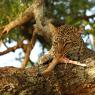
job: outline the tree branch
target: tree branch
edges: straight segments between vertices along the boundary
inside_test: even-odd
[[[29,58],[31,51],[33,48],[35,44],[36,40],[36,36],[35,31],[33,31],[32,38],[32,39],[28,42],[26,51],[25,56],[25,58],[21,65],[21,68],[25,68],[29,60]]]
[[[24,13],[19,16],[18,18],[11,22],[7,25],[5,27],[2,33],[2,35],[9,32],[10,30],[18,26],[20,26],[28,21],[32,19],[35,19],[36,21],[36,25],[37,23],[40,27],[41,25],[42,27],[41,22],[43,15],[43,3],[44,5],[43,0],[38,0],[40,1],[34,0],[33,4],[28,8],[26,9]]]
[[[3,55],[8,53],[12,51],[14,51],[19,48],[21,48],[21,44],[19,45],[18,43],[17,45],[9,48],[7,48],[7,50],[0,52],[0,55]]]

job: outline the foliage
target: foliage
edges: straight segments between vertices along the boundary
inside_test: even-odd
[[[52,17],[57,20],[57,22],[63,21],[64,22],[70,24],[78,24],[83,23],[81,24],[87,25],[89,24],[93,29],[95,26],[94,21],[95,20],[94,15],[95,11],[94,13],[95,7],[94,9],[95,3],[95,1],[93,0],[77,0],[79,1],[75,0],[47,0],[45,1],[46,3],[47,11],[46,13],[48,17]],[[18,15],[22,13],[26,8],[32,4],[32,0],[0,0],[0,25],[4,25],[8,23],[17,17],[18,17]],[[92,12],[91,15],[92,15],[91,18],[87,18],[87,11],[91,11]],[[94,31],[94,28],[93,31],[90,32],[93,33],[95,35]],[[14,35],[16,34],[17,35],[16,31],[14,34]],[[14,37],[13,38],[11,34],[12,40]]]

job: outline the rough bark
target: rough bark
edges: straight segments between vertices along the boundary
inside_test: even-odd
[[[40,77],[36,75],[39,73],[39,72],[45,70],[48,65],[43,66],[39,66],[37,65],[33,67],[25,69],[16,68],[12,67],[8,67],[0,68],[0,95],[94,95],[95,93],[95,52],[92,51],[88,49],[86,49],[85,52],[85,54],[80,56],[80,59],[81,63],[87,64],[87,67],[83,67],[70,64],[61,64],[57,65],[55,69],[47,76],[42,76]],[[44,5],[43,0],[33,0],[35,1],[31,7],[26,10],[23,14],[14,21],[7,25],[6,26],[4,29],[3,33],[7,32],[8,33],[9,31],[17,26],[20,26],[30,20],[35,18],[36,22],[35,29],[34,31],[43,38],[50,43],[50,39],[51,35],[48,30],[49,30],[47,25],[43,25],[43,22],[46,22],[46,18],[45,18],[43,13]],[[15,50],[15,49],[20,47],[21,46],[17,46],[13,48],[10,50]],[[35,44],[32,37],[32,40],[30,40],[34,42],[30,42],[31,45],[33,44],[33,45]],[[27,55],[27,52],[29,56],[29,53],[30,49],[25,51]],[[28,47],[33,48],[33,46],[30,46]],[[9,49],[8,53],[10,51]]]
[[[48,65],[42,66],[36,66],[31,68],[23,69],[16,68],[12,67],[8,67],[0,68],[0,95],[94,95],[95,93],[95,52],[91,51],[92,50],[87,49],[85,53],[85,55],[81,56],[81,62],[87,64],[87,67],[83,68],[85,67],[76,66],[71,64],[63,64],[57,65],[55,69],[47,76],[43,76],[39,77],[37,75],[38,72],[45,69],[47,66]]]

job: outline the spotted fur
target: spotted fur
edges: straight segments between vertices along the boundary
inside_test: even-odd
[[[81,33],[80,35],[79,31],[82,30],[74,26],[70,25],[61,25],[59,28],[58,26],[55,32],[51,30],[53,32],[52,35],[52,46],[50,50],[50,51],[53,56],[57,56],[57,54],[60,55],[58,54],[63,55],[67,55],[68,57],[68,53],[72,53],[76,55],[77,56],[76,54],[79,52],[81,52],[82,55],[84,50],[83,49],[84,45],[83,41],[81,37]]]
[[[58,62],[62,62],[60,60],[65,57],[68,57],[70,54],[74,56],[78,56],[78,54],[80,55],[84,53],[84,48],[85,46],[81,37],[80,31],[82,31],[82,28],[78,28],[74,26],[70,25],[62,25],[59,27],[55,27],[53,24],[49,23],[48,26],[49,24],[50,31],[52,34],[52,46],[48,53],[49,54],[47,54],[43,56],[39,59],[39,64],[42,64],[48,61],[49,60],[53,60],[50,64],[48,68],[48,69],[45,70],[45,74],[46,72],[50,72],[55,66]],[[71,59],[70,62],[72,62],[73,64],[73,62]],[[69,62],[69,58],[68,61]],[[75,60],[77,60],[76,58]],[[75,64],[77,64],[76,62]],[[72,57],[71,58],[72,60]]]

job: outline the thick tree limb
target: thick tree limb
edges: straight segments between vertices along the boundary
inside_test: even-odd
[[[68,64],[65,69],[65,64],[63,64],[57,65],[55,69],[47,76],[38,77],[37,75],[38,71],[38,66],[26,69],[21,69],[10,67],[8,67],[0,68],[0,94],[3,95],[6,93],[9,95],[13,95],[18,93],[18,95],[22,94],[25,95],[25,94],[32,95],[67,95],[94,95],[95,93],[95,52],[92,51],[87,49],[84,55],[82,56],[81,57],[81,62],[87,64],[87,66],[86,68],[69,64]],[[48,66],[40,66],[39,69],[42,70],[46,68]]]
[[[7,33],[12,29],[23,24],[27,21],[28,21],[32,18],[34,17],[33,14],[32,10],[31,9],[33,8],[29,7],[24,13],[15,20],[11,22],[7,25],[5,27],[2,33],[3,34]]]
[[[9,32],[10,30],[25,23],[32,19],[35,19],[36,20],[36,24],[38,24],[40,28],[41,25],[42,27],[41,22],[43,15],[43,3],[44,5],[43,0],[38,0],[40,1],[34,0],[33,4],[28,8],[26,9],[24,13],[20,15],[17,19],[11,22],[7,25],[5,27],[2,33],[2,35]]]

